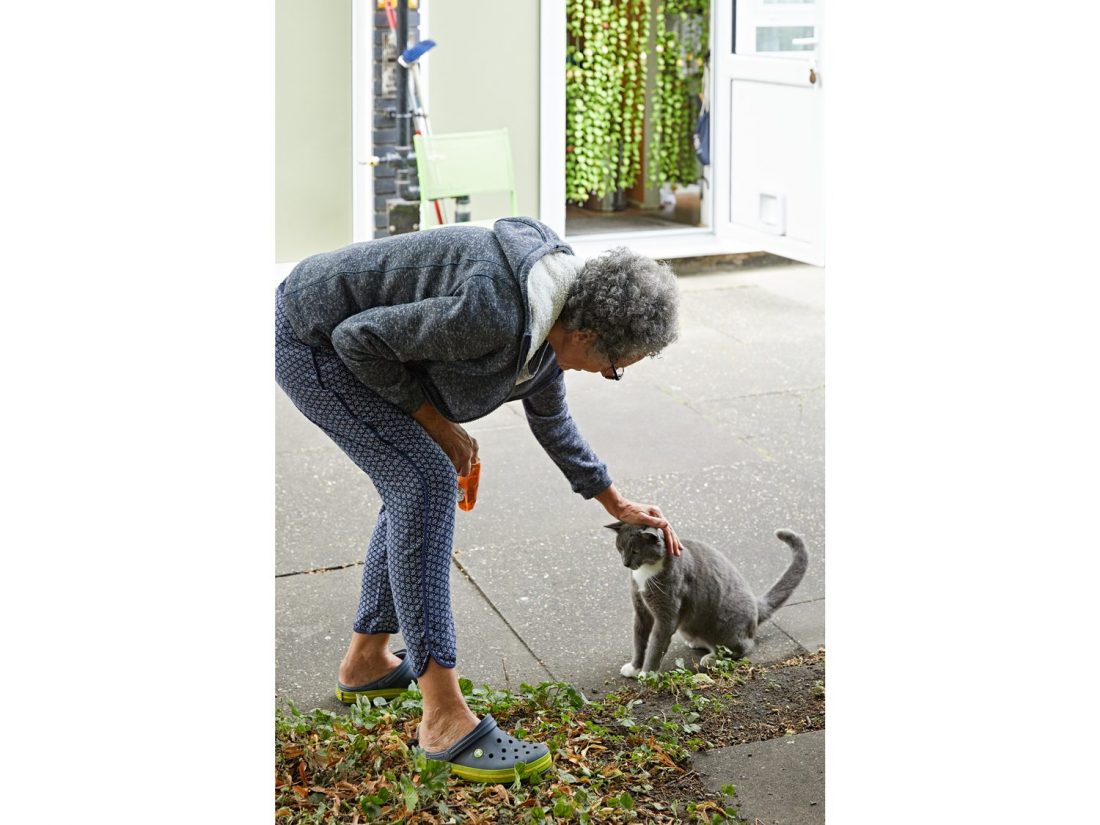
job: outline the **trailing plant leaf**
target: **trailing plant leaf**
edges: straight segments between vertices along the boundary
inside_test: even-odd
[[[567,10],[566,121],[566,196],[569,201],[583,204],[591,194],[601,198],[610,191],[630,187],[641,174],[641,150],[645,112],[646,65],[650,19],[647,0],[568,0]]]
[[[692,140],[701,105],[703,78],[709,44],[709,0],[665,0],[662,6],[658,6],[655,21],[657,89],[653,99],[652,134],[647,178],[652,186],[667,183],[684,185],[696,182],[701,173]]]

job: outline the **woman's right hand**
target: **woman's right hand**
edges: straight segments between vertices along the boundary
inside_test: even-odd
[[[446,426],[441,428],[436,432],[429,432],[433,439],[437,442],[453,463],[458,474],[464,476],[470,475],[472,465],[478,461],[478,443],[461,425],[451,422],[445,422]]]
[[[469,475],[473,464],[478,461],[478,443],[461,425],[448,421],[430,403],[425,402],[413,415],[433,440],[440,446],[451,461],[459,475]]]

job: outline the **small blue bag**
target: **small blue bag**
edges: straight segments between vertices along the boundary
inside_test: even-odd
[[[703,108],[697,121],[695,132],[693,138],[694,148],[699,161],[705,166],[710,165],[710,117],[709,108]]]

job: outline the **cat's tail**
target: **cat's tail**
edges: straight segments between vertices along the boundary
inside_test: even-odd
[[[777,609],[785,603],[801,581],[807,569],[809,557],[802,539],[790,530],[782,529],[776,531],[776,536],[791,548],[793,558],[788,568],[764,596],[757,599],[758,611],[758,625],[772,616]]]

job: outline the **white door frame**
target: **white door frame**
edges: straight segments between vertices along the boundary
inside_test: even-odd
[[[566,4],[553,0],[540,0],[540,98],[539,153],[540,162],[539,219],[557,232],[561,237],[565,237],[566,194],[565,177],[565,114],[566,110],[565,65],[567,51]]]
[[[374,204],[373,169],[368,163],[372,155],[373,111],[373,22],[376,3],[372,0],[352,0],[352,175],[353,243],[368,240],[374,237]]]

